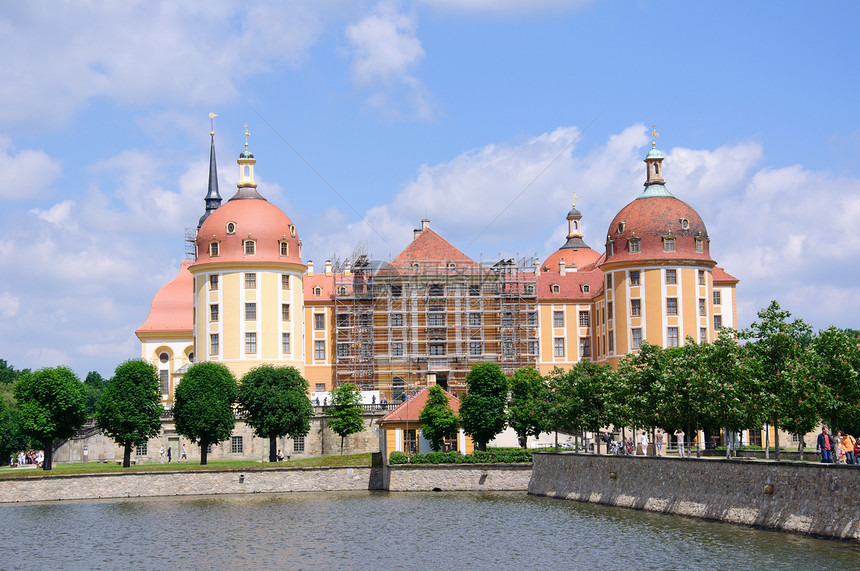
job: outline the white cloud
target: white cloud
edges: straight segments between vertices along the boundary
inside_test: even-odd
[[[30,213],[51,224],[71,230],[77,230],[77,225],[71,217],[73,207],[75,203],[71,200],[66,200],[56,204],[47,210],[36,209],[32,209]]]
[[[5,173],[3,181],[0,185],[0,200],[20,201],[29,200],[43,196],[52,183],[60,176],[62,170],[58,162],[52,159],[44,151],[25,149],[13,154],[11,138],[0,135],[0,172]]]
[[[33,124],[52,125],[66,122],[72,113],[93,97],[108,97],[125,104],[138,105],[174,103],[200,105],[236,99],[241,81],[253,75],[284,66],[300,66],[320,32],[323,18],[337,3],[309,1],[279,2],[251,2],[240,4],[225,1],[195,2],[38,3],[28,2],[6,7],[0,19],[0,48],[11,56],[0,69],[0,124]]]
[[[20,307],[20,297],[7,292],[2,292],[0,295],[0,315],[7,317],[13,317],[18,311]]]

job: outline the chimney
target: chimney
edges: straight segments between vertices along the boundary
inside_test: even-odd
[[[312,277],[314,274],[314,263],[312,260],[308,260],[307,265],[307,273],[308,277]]]
[[[328,276],[332,276],[332,261],[330,260],[326,260],[325,265],[325,275]]]
[[[348,259],[345,264],[344,275],[346,276],[350,276],[351,274],[351,263]]]
[[[416,239],[421,235],[422,231],[421,229],[414,229],[413,231],[414,237],[413,235],[413,239]]]
[[[560,259],[559,262],[559,273],[562,277],[566,275],[566,267],[564,259]]]
[[[429,228],[430,221],[431,220],[426,218],[421,220],[421,231],[425,230]]]

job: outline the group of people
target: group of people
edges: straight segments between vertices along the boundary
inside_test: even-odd
[[[165,450],[165,446],[161,446],[159,452],[160,460],[161,464],[165,464],[165,458],[169,465],[172,461],[172,450],[169,445]],[[187,456],[186,449],[184,444],[182,444],[180,454],[180,461],[188,462]]]
[[[33,451],[24,452],[22,451],[18,453],[17,460],[17,466],[34,465],[34,463],[37,467],[41,467],[44,461],[44,452],[40,450],[35,452]]]
[[[665,441],[665,435],[663,431],[658,429],[655,433],[654,440],[654,453],[658,456],[663,456],[663,448]],[[641,449],[640,454],[647,454],[650,443],[647,431],[642,431],[636,443]],[[679,456],[684,457],[686,454],[684,446],[684,441],[685,433],[681,430],[676,430],[673,434],[677,440],[677,447]],[[628,454],[633,453],[634,444],[631,438],[625,438],[621,443],[622,449],[627,451]],[[604,433],[601,438],[606,444],[608,453],[612,439],[610,433]]]
[[[820,453],[822,463],[829,463],[855,465],[858,460],[858,454],[860,454],[860,446],[854,437],[839,430],[833,437],[828,431],[827,427],[822,427],[822,431],[817,438],[816,451]]]

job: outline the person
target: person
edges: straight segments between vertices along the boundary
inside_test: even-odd
[[[684,441],[685,433],[680,428],[674,432],[674,436],[676,437],[678,445],[678,451],[679,457],[685,457],[684,445]]]
[[[170,446],[169,445],[166,452],[167,454],[167,463],[170,464],[172,460],[172,450]]]
[[[850,434],[844,433],[840,440],[840,447],[845,459],[845,463],[849,465],[854,465],[856,462],[856,458],[854,453],[855,439]]]
[[[664,437],[662,430],[657,429],[655,436],[655,444],[656,452],[657,456],[662,456],[662,449]]]
[[[281,449],[279,448],[276,455],[278,461],[283,461],[284,457],[284,456]]]
[[[610,448],[612,440],[610,434],[607,432],[602,435],[601,439],[605,443],[606,447],[606,453],[609,454],[610,452]]]
[[[818,435],[816,447],[817,453],[820,449],[821,457],[821,463],[833,463],[832,451],[833,447],[832,438],[831,438],[826,427],[822,427],[822,432]]]
[[[186,463],[188,462],[187,457],[186,449],[184,443],[183,443],[181,447],[181,456],[180,460],[184,460]]]
[[[165,451],[163,445],[162,445],[159,450],[160,462],[162,464],[164,464],[165,460]]]
[[[648,447],[649,443],[648,440],[647,433],[643,431],[640,436],[639,445],[640,443],[641,451],[642,455],[648,455]]]

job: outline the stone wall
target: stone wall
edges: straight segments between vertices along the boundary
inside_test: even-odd
[[[62,475],[0,478],[0,503],[38,501],[197,495],[277,492],[366,490],[382,488],[382,467],[322,467],[318,468],[277,468],[242,470],[181,471],[86,475]]]
[[[634,457],[588,455],[565,453],[542,453],[534,455],[534,468],[528,491],[532,494],[689,516],[766,528],[860,541],[860,502],[857,498],[860,487],[860,467],[809,463],[767,462],[735,460]]]
[[[391,491],[527,491],[533,468],[531,464],[458,464],[456,465],[389,465],[384,486]]]

